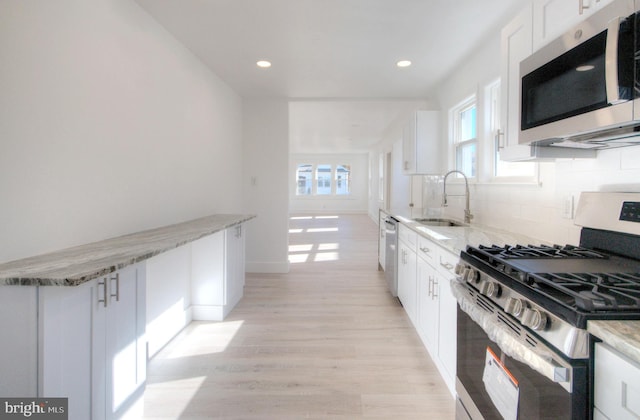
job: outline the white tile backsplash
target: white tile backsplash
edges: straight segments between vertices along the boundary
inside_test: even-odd
[[[562,212],[566,196],[571,195],[574,199],[574,206],[578,203],[580,192],[605,190],[614,191],[640,191],[640,146],[599,151],[596,159],[559,160],[554,163],[540,163],[540,175],[541,185],[471,184],[471,211],[474,216],[472,224],[483,225],[529,236],[540,241],[561,244],[575,244],[579,243],[580,227],[573,225],[573,220],[564,218]],[[436,212],[441,211],[449,217],[462,218],[464,205],[464,197],[449,197],[449,207],[444,210],[440,208],[442,186],[441,177],[424,177],[424,197],[423,208],[427,211]],[[451,187],[448,182],[447,190],[457,194],[464,190],[463,186],[455,185]]]

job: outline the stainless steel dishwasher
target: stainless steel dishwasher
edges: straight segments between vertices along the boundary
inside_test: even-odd
[[[389,215],[385,220],[385,275],[391,295],[397,297],[398,282],[397,275],[397,252],[398,230],[398,221]]]

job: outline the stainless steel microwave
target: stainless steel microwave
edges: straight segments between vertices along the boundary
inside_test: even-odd
[[[520,122],[519,143],[547,146],[590,148],[606,148],[640,144],[640,14],[634,0],[614,0],[568,32],[537,51],[520,63]]]

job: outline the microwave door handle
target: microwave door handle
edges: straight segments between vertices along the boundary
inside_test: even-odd
[[[619,31],[621,18],[617,17],[610,21],[608,25],[605,55],[605,75],[607,102],[612,105],[627,101],[620,97],[618,74],[618,53]]]

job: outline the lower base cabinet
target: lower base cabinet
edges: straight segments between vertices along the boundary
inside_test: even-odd
[[[38,392],[39,397],[68,397],[69,419],[110,419],[119,418],[135,409],[141,410],[141,399],[146,378],[145,295],[145,269],[144,262],[125,268],[100,279],[96,279],[76,287],[40,287],[40,304],[39,371],[40,382]]]
[[[594,376],[594,419],[613,419],[620,420],[640,418],[640,365],[603,343],[597,343],[595,347]]]
[[[457,302],[451,291],[450,280],[454,277],[453,270],[457,257],[434,243],[420,236],[418,248],[417,280],[418,284],[417,293],[417,331],[452,394],[455,396],[456,354]]]
[[[76,286],[1,286],[0,301],[0,328],[3,340],[0,349],[0,396],[7,398],[68,398],[68,419],[73,420],[104,420],[142,417],[147,360],[152,349],[159,349],[193,319],[223,319],[243,296],[245,273],[244,234],[242,225],[236,225],[141,262]],[[194,308],[194,302],[208,307],[204,313]],[[161,329],[170,330],[169,334],[156,333]]]

